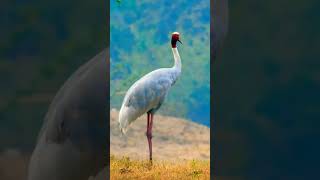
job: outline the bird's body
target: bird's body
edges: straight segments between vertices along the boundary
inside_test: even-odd
[[[125,133],[128,126],[135,120],[142,115],[148,112],[155,113],[159,109],[163,102],[171,87],[176,81],[180,75],[181,71],[181,66],[180,57],[176,48],[172,50],[175,57],[175,65],[171,68],[161,68],[153,71],[147,74],[134,83],[129,89],[126,94],[123,101],[119,114],[119,122],[121,131]]]
[[[98,55],[82,66],[70,77],[58,92],[53,100],[45,117],[43,125],[38,137],[38,140],[29,163],[28,180],[88,180],[89,176],[94,176],[105,167],[108,161],[107,155],[108,149],[106,145],[108,136],[108,124],[106,120],[108,117],[107,109],[108,93],[107,81],[108,77],[108,50],[106,49]]]
[[[146,113],[148,114],[147,132],[146,134],[148,138],[150,154],[150,161],[152,158],[151,142],[152,134],[152,126],[153,116],[156,111],[160,108],[166,97],[170,89],[175,83],[181,73],[181,61],[179,53],[176,46],[176,42],[179,41],[179,33],[175,32],[172,36],[172,51],[174,58],[174,66],[170,68],[161,68],[153,71],[147,74],[134,83],[129,89],[126,94],[123,101],[119,114],[119,126],[122,132],[125,133],[129,125],[135,120],[142,115]]]

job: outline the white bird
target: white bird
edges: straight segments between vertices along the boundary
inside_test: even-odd
[[[108,137],[109,131],[107,119],[108,119],[108,114],[106,110],[108,107],[106,101],[109,97],[107,81],[109,78],[109,69],[107,68],[109,63],[109,50],[107,49],[100,53],[78,69],[65,83],[58,92],[52,102],[45,117],[44,122],[38,137],[37,143],[30,159],[28,170],[28,180],[87,180],[91,176],[96,176],[99,172],[103,170],[108,161],[109,148],[106,140]]]
[[[134,83],[129,89],[126,94],[123,101],[119,114],[119,126],[122,133],[126,132],[128,127],[132,122],[145,113],[147,113],[147,130],[146,135],[148,140],[149,150],[149,158],[152,162],[152,132],[153,116],[155,112],[159,109],[163,102],[169,90],[174,84],[181,73],[181,61],[180,56],[178,50],[176,46],[177,40],[182,44],[180,40],[180,36],[178,32],[173,32],[171,40],[172,51],[174,59],[174,63],[173,67],[169,68],[161,68],[153,71],[147,74]]]

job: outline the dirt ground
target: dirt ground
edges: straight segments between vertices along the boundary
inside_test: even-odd
[[[190,160],[188,159],[206,160],[210,160],[210,130],[208,127],[189,121],[183,119],[159,115],[155,115],[153,123],[153,159],[158,160]],[[125,136],[122,135],[119,129],[117,119],[118,121],[118,112],[113,108],[110,113],[111,118],[110,119],[110,150],[112,155],[119,156],[127,156],[133,159],[148,159],[148,145],[146,136],[145,136],[147,121],[146,115],[141,117],[131,124]]]

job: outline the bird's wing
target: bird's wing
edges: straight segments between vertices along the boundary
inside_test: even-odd
[[[82,180],[87,180],[90,175],[94,175],[99,172],[107,161],[106,156],[107,153],[106,142],[108,131],[106,118],[108,118],[107,107],[106,101],[109,96],[107,84],[108,74],[108,50],[105,50],[80,68],[70,77],[59,91],[53,101],[48,111],[42,128],[40,132],[37,144],[33,152],[29,162],[28,177],[29,180],[39,180],[50,179],[69,180],[73,179]],[[77,170],[80,173],[72,173]]]
[[[60,134],[58,130],[60,125],[61,124],[66,122],[62,122],[62,114],[63,114],[62,110],[66,107],[71,105],[62,105],[67,103],[69,103],[65,101],[73,101],[79,99],[80,93],[87,92],[83,94],[88,94],[92,96],[95,94],[100,97],[96,98],[90,97],[86,99],[94,100],[92,99],[102,101],[98,104],[102,105],[105,103],[104,99],[99,96],[106,96],[107,93],[93,93],[88,89],[94,89],[97,85],[101,86],[105,84],[106,80],[110,77],[101,76],[107,71],[106,69],[107,65],[105,60],[107,56],[108,49],[105,49],[89,61],[83,65],[70,77],[68,79],[60,89],[53,100],[44,119],[43,125],[38,136],[37,141],[38,141],[45,131],[56,131],[52,137],[53,141],[59,136],[65,136]],[[81,86],[81,90],[79,87],[79,84],[86,84],[80,81],[88,82],[87,85]],[[79,97],[69,98],[72,96],[77,96]],[[88,83],[93,83],[89,85]],[[80,101],[84,99],[83,97]],[[107,75],[110,73],[106,73]],[[84,103],[87,104],[87,102]]]
[[[172,83],[172,78],[170,77],[170,73],[171,72],[166,69],[159,69],[161,70],[151,72],[136,82],[128,91],[124,106],[133,107],[136,109],[140,109],[144,111],[147,111],[157,107],[158,106],[163,102],[165,97],[173,82]]]

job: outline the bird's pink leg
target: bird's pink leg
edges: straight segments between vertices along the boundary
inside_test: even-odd
[[[153,117],[152,113],[147,113],[147,130],[146,135],[148,140],[149,150],[149,158],[152,163],[152,125]]]
[[[149,125],[150,131],[150,160],[152,163],[152,134],[153,120],[153,115],[154,114],[150,113],[150,121]]]

